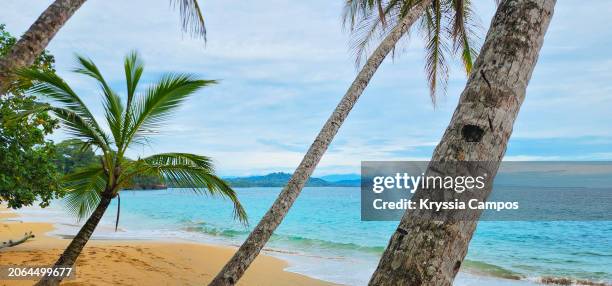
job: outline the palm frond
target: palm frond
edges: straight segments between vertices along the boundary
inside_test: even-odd
[[[73,136],[85,141],[106,151],[110,150],[108,137],[103,133],[99,133],[97,129],[88,121],[84,119],[79,115],[70,110],[51,106],[47,109],[60,119],[60,123],[67,129],[67,132]]]
[[[123,118],[124,107],[119,96],[116,93],[108,84],[95,64],[92,60],[81,56],[77,56],[78,67],[73,71],[75,72],[89,76],[95,79],[98,83],[103,93],[105,116],[108,125],[114,138],[115,142],[121,142]]]
[[[390,0],[385,3],[381,0],[348,0],[345,6],[343,18],[343,24],[350,27],[351,35],[349,46],[355,57],[355,65],[359,67],[369,54],[371,45],[375,40],[379,40],[383,38],[388,34],[401,18],[399,14],[401,10],[401,5],[411,5],[412,1]]]
[[[402,18],[406,16],[421,0],[400,0],[398,6],[399,4],[400,10],[399,17]]]
[[[349,44],[350,48],[355,56],[355,62],[356,66],[360,66],[369,55],[370,51],[370,47],[373,42],[387,35],[397,22],[399,18],[394,16],[392,9],[395,6],[389,6],[382,12],[386,15],[385,23],[381,22],[380,17],[373,13],[368,14],[363,16],[358,23],[354,25],[351,31],[351,38]]]
[[[378,11],[381,24],[382,22],[383,27],[387,25],[386,20],[386,14],[384,10],[382,0],[376,0],[376,4]]]
[[[144,70],[144,66],[143,62],[139,58],[137,52],[133,51],[125,58],[124,63],[124,67],[126,80],[127,98],[126,111],[124,117],[124,119],[122,135],[123,138],[127,138],[130,124],[133,119],[134,113],[133,115],[134,108],[132,107],[134,98],[139,81]],[[122,140],[121,144],[126,143]],[[122,148],[126,148],[122,144]]]
[[[62,119],[68,126],[75,125],[71,127],[73,132],[83,127],[87,126],[88,132],[78,132],[79,136],[86,134],[88,135],[83,136],[91,139],[96,138],[95,143],[99,145],[102,149],[108,149],[109,143],[108,138],[102,130],[89,110],[79,97],[62,78],[51,72],[46,72],[33,69],[21,69],[16,72],[21,76],[34,81],[34,86],[27,91],[36,96],[50,99],[59,103],[63,107],[54,107],[48,106],[48,110],[52,111]],[[79,128],[75,127],[80,124]],[[74,118],[74,122],[70,121]]]
[[[187,33],[195,37],[199,37],[206,40],[206,32],[205,21],[204,17],[197,0],[171,0],[171,6],[175,8],[178,7],[181,19],[182,30]]]
[[[430,89],[430,97],[435,107],[436,101],[436,96],[439,88],[442,88],[444,94],[446,90],[449,73],[445,55],[449,53],[449,49],[445,35],[442,31],[444,23],[443,18],[444,9],[441,0],[434,0],[430,6],[426,8],[421,27],[426,39],[426,58],[425,67]]]
[[[125,179],[138,175],[144,175],[155,176],[178,187],[190,188],[197,193],[206,193],[213,196],[219,195],[231,200],[234,206],[234,217],[243,223],[247,223],[247,216],[234,191],[225,181],[215,175],[212,161],[209,157],[185,153],[163,153],[144,158],[137,161],[132,164],[131,171]]]
[[[420,17],[420,29],[424,36],[426,44],[426,63],[425,67],[432,101],[435,106],[437,93],[445,93],[448,79],[449,70],[447,60],[449,55],[459,55],[467,74],[471,72],[473,61],[477,54],[477,45],[476,30],[479,26],[471,8],[472,4],[470,0],[433,0],[432,3]],[[355,55],[355,62],[358,67],[369,54],[369,46],[386,36],[396,24],[419,4],[421,0],[346,0],[343,18],[344,27],[349,27],[351,32],[350,48]],[[399,44],[394,49],[393,57]]]
[[[9,124],[16,124],[20,120],[39,113],[46,112],[51,108],[51,105],[46,103],[35,102],[26,110],[15,110],[15,114],[6,117],[0,118],[1,122]]]
[[[67,194],[64,199],[65,207],[80,220],[90,215],[96,208],[100,201],[100,194],[103,192],[107,182],[104,171],[101,166],[91,166],[79,170],[62,178],[62,185],[67,190]]]
[[[468,76],[471,72],[474,58],[477,56],[476,44],[477,38],[477,30],[479,26],[474,16],[471,7],[471,0],[451,0],[453,9],[452,17],[453,17],[451,30],[450,32],[453,43],[453,52],[456,54],[460,54],[465,70]]]
[[[155,85],[149,88],[142,97],[137,98],[132,107],[128,112],[134,115],[128,128],[127,135],[124,141],[128,144],[135,138],[137,139],[145,135],[154,133],[157,128],[190,96],[198,90],[208,85],[216,83],[212,80],[196,80],[192,75],[184,74],[169,74],[163,76],[161,80]]]
[[[63,108],[51,106],[50,104],[42,103],[35,103],[30,109],[26,110],[20,111],[14,116],[4,119],[9,123],[31,115],[43,112],[51,112],[60,119],[61,125],[65,127],[70,135],[74,136],[82,140],[87,144],[96,146],[103,149],[108,147],[108,139],[105,134],[99,134],[97,130],[91,126],[90,122],[83,118],[75,112],[71,110]]]
[[[136,51],[132,51],[124,60],[124,67],[126,79],[127,91],[127,99],[128,103],[125,109],[129,109],[129,106],[135,94],[138,83],[144,70],[144,65]]]
[[[150,156],[141,160],[150,164],[155,165],[164,165],[168,166],[175,165],[189,165],[200,168],[204,171],[211,173],[215,172],[213,163],[211,158],[205,156],[187,153],[180,153],[174,152],[172,153],[162,153]]]
[[[343,12],[343,23],[344,27],[348,26],[351,31],[355,26],[355,24],[359,22],[362,18],[371,13],[371,9],[369,7],[370,0],[347,0]]]
[[[248,217],[246,212],[239,201],[237,196],[234,190],[223,180],[217,176],[212,174],[202,174],[202,180],[206,183],[206,187],[210,194],[213,195],[218,194],[222,196],[230,199],[234,206],[233,212],[234,214],[234,218],[238,220],[242,223],[248,226]]]
[[[456,12],[452,14],[454,15],[453,19],[452,32],[453,37],[455,38],[459,35],[465,31],[464,23],[465,15],[465,10],[464,9],[466,0],[451,0],[454,12]]]
[[[50,99],[62,104],[65,108],[69,109],[82,116],[93,119],[91,112],[89,110],[78,96],[65,81],[54,72],[47,72],[30,68],[16,70],[16,74],[35,82],[34,86],[28,91],[35,95]]]

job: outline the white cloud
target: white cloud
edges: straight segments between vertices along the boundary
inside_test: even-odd
[[[109,1],[87,1],[48,47],[56,57],[58,70],[94,108],[96,115],[102,115],[95,84],[84,78],[70,73],[75,52],[91,57],[118,89],[123,90],[121,59],[130,49],[139,49],[146,63],[148,81],[167,71],[195,73],[205,78],[221,80],[220,84],[206,88],[189,101],[150,147],[135,147],[131,156],[178,149],[213,156],[222,174],[255,174],[275,170],[292,171],[351,82],[356,73],[348,46],[348,35],[342,31],[340,15],[343,1],[308,1],[272,0],[265,3],[250,1],[202,1],[209,31],[207,44],[181,34],[178,12],[170,10],[168,0]],[[610,121],[612,60],[609,50],[612,38],[605,11],[612,12],[612,3],[602,1],[585,4],[576,0],[565,0],[557,4],[557,10],[529,88],[527,98],[515,127],[514,138],[532,139],[551,138],[574,138],[588,136],[612,137]],[[394,61],[388,60],[382,66],[344,125],[318,168],[319,173],[358,172],[360,160],[427,159],[446,128],[466,79],[458,64],[454,62],[447,96],[440,99],[436,110],[430,104],[423,68],[423,50],[418,35],[413,35],[406,51]],[[4,0],[0,18],[13,34],[21,34],[52,1]],[[476,9],[486,30],[494,12],[493,1],[478,2]],[[513,154],[505,159],[536,159],[567,158],[561,149],[558,154],[542,156]],[[600,157],[608,153],[599,150]]]

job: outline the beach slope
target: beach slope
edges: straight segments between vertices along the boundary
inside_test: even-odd
[[[209,282],[234,252],[235,248],[215,246],[196,243],[179,243],[148,241],[94,240],[89,242],[76,263],[76,279],[64,281],[63,285],[203,285]],[[0,265],[39,266],[53,264],[70,240],[48,236],[46,233],[53,230],[53,224],[22,222],[17,215],[3,208],[0,212],[0,241],[15,240],[23,237],[24,233],[32,231],[36,237],[16,246],[0,250]],[[324,281],[313,279],[303,275],[287,272],[283,270],[287,265],[285,261],[272,257],[260,255],[238,285],[333,285]],[[0,280],[0,285],[33,285],[33,280]]]

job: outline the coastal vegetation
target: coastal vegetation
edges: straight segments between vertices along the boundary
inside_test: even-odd
[[[91,146],[83,146],[82,142],[78,139],[67,139],[55,145],[56,150],[53,162],[56,166],[59,172],[63,175],[71,174],[77,170],[97,164],[100,162],[100,157],[96,154]]]
[[[86,0],[54,0],[21,37],[17,40],[5,31],[5,26],[0,23],[0,97],[1,106],[0,123],[1,148],[0,158],[4,162],[18,162],[18,164],[3,164],[0,174],[0,201],[7,201],[10,207],[17,208],[33,204],[38,198],[40,206],[47,206],[50,200],[63,196],[58,183],[59,174],[52,163],[51,158],[55,152],[52,143],[43,136],[49,135],[57,125],[57,121],[43,112],[37,113],[36,117],[23,118],[18,121],[13,120],[7,124],[4,119],[13,116],[13,110],[29,109],[36,97],[22,95],[23,90],[28,88],[28,82],[14,72],[18,70],[31,67],[53,72],[54,57],[44,50],[48,44]],[[197,0],[170,0],[170,4],[179,11],[182,30],[194,37],[206,40],[206,29],[203,14]]]
[[[60,197],[63,193],[57,180],[59,176],[52,159],[56,152],[54,144],[45,138],[57,127],[58,121],[44,112],[38,113],[32,117],[13,120],[20,110],[31,108],[35,105],[35,97],[23,94],[33,84],[29,79],[16,78],[13,93],[0,96],[0,163],[0,202],[6,202],[8,207],[15,208],[32,205],[36,202],[41,206],[47,206],[52,199]],[[54,73],[54,57],[49,53],[45,51],[34,59],[30,68],[49,73]],[[0,24],[0,57],[6,56],[18,40],[5,30],[5,25]]]
[[[96,154],[91,146],[83,146],[82,142],[78,139],[67,139],[55,145],[56,152],[52,160],[60,174],[64,176],[68,175],[85,168],[97,165],[102,158],[101,156]],[[130,184],[125,186],[124,189],[165,189],[167,186],[162,179],[151,175],[141,174],[133,177],[131,180]],[[126,160],[134,161],[133,160],[126,158]],[[199,187],[197,186],[189,186],[192,187]]]
[[[121,97],[105,79],[93,61],[83,57],[77,57],[78,66],[74,71],[95,80],[99,87],[104,109],[105,124],[110,133],[106,132],[92,114],[81,98],[64,80],[54,73],[31,69],[20,69],[17,74],[34,82],[28,93],[36,97],[48,99],[51,103],[40,103],[20,116],[35,116],[40,112],[50,112],[60,120],[60,124],[71,137],[81,141],[81,148],[86,149],[93,146],[100,155],[98,164],[76,169],[62,178],[62,187],[66,192],[66,201],[70,210],[80,217],[90,216],[54,265],[58,267],[69,267],[73,265],[113,199],[117,199],[120,208],[120,192],[133,184],[132,179],[139,175],[154,176],[165,182],[171,182],[178,186],[190,187],[196,193],[222,196],[231,200],[233,204],[235,218],[246,223],[246,214],[231,187],[215,174],[211,158],[204,156],[185,153],[162,153],[132,160],[126,159],[126,153],[129,148],[137,144],[146,144],[149,137],[163,130],[164,124],[191,95],[205,87],[215,83],[214,81],[200,79],[190,74],[171,73],[162,75],[159,81],[150,85],[144,90],[138,89],[144,69],[144,65],[136,53],[131,53],[124,60],[125,80],[125,94]],[[62,278],[49,276],[42,279],[37,285],[58,285]]]

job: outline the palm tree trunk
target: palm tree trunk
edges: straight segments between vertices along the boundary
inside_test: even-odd
[[[86,222],[59,258],[54,265],[54,267],[72,267],[84,247],[90,238],[111,202],[110,196],[102,194],[103,195],[99,204]],[[35,284],[37,286],[46,286],[57,285],[61,282],[62,278],[49,277],[45,277]]]
[[[39,17],[29,28],[6,56],[0,60],[0,95],[5,94],[10,84],[11,72],[15,69],[30,66],[34,61],[43,51],[51,40],[59,30],[86,0],[55,0]]]
[[[433,154],[432,161],[476,161],[487,166],[494,176],[505,153],[508,141],[512,133],[513,125],[525,96],[527,86],[535,66],[549,24],[552,17],[556,0],[504,0],[498,8],[483,46],[447,130]],[[446,219],[442,220],[424,217],[422,212],[410,210],[405,213],[396,232],[392,236],[375,272],[368,285],[451,285],[467,252],[468,246],[477,224],[480,213],[475,213],[471,219],[461,219],[458,212],[452,212]],[[417,192],[413,198],[428,198],[432,192]],[[480,136],[466,136],[466,128]],[[481,197],[487,198],[492,188],[488,187]]]
[[[231,259],[218,274],[209,285],[213,286],[230,285],[236,284],[267,242],[272,234],[282,221],[295,201],[347,116],[366,87],[377,69],[402,36],[408,32],[410,28],[431,2],[431,0],[423,0],[410,11],[393,29],[385,38],[369,58],[336,108],[319,133],[291,178],[271,207]]]

